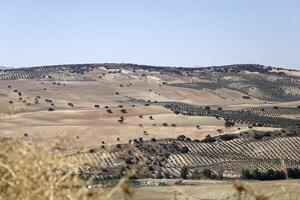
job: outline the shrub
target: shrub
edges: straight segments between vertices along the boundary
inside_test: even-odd
[[[91,149],[90,148],[89,153],[95,153],[95,149]]]
[[[257,140],[261,140],[263,137],[263,135],[256,133],[255,133],[253,137],[253,138]]]
[[[161,124],[164,126],[165,127],[169,126],[168,125],[168,123],[165,122]]]
[[[204,169],[202,172],[203,175],[208,178],[212,178],[213,176],[213,172],[209,169]]]
[[[177,140],[182,141],[184,141],[186,137],[185,135],[179,135],[177,138]]]
[[[126,109],[121,109],[121,112],[125,114],[126,113],[127,113]]]
[[[300,169],[296,168],[289,168],[287,169],[288,177],[293,178],[300,178]]]
[[[231,134],[223,134],[225,135],[221,135],[220,138],[221,140],[225,141],[229,141],[236,138],[238,136]]]
[[[107,111],[106,109],[107,113],[113,113],[111,109],[107,109]]]
[[[207,135],[202,141],[202,142],[207,143],[211,143],[216,142],[216,139],[215,138],[210,136],[211,135]]]
[[[133,164],[132,158],[125,158],[124,161],[127,165],[129,165]]]
[[[73,107],[74,107],[74,104],[70,103],[68,103],[68,106]]]
[[[251,97],[247,95],[241,97],[244,99],[251,99]]]
[[[164,178],[163,177],[162,169],[160,167],[156,172],[156,178],[160,179]]]
[[[233,122],[229,121],[225,121],[225,125],[224,123],[225,127],[232,127],[236,124]]]
[[[265,134],[264,132],[264,137],[271,137],[271,133],[267,132]]]
[[[186,179],[188,174],[188,168],[185,166],[183,166],[180,171],[180,177],[184,179]]]
[[[241,173],[241,178],[244,179],[251,179],[252,177],[252,176],[249,170],[242,170]]]
[[[189,152],[189,148],[185,146],[180,149],[180,153],[188,153]]]
[[[243,170],[241,173],[241,178],[246,179],[264,180],[273,180],[284,179],[285,177],[284,172],[281,170],[276,170],[270,169],[265,172],[263,172],[257,169],[256,169],[251,172],[248,170]]]

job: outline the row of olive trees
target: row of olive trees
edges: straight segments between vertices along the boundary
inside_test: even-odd
[[[297,179],[300,178],[300,169],[296,168],[288,168],[285,170],[276,170],[270,169],[265,172],[259,171],[258,169],[252,170],[254,171],[247,170],[243,170],[241,173],[241,178],[244,179],[264,180],[276,180],[280,179],[293,178]]]

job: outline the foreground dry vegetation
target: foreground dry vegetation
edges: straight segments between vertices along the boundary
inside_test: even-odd
[[[38,145],[34,145],[15,140],[3,139],[1,141],[0,154],[0,200],[17,200],[48,199],[56,200],[71,199],[114,199],[131,195],[130,191],[124,184],[125,177],[113,190],[113,194],[109,191],[104,192],[103,189],[91,190],[87,188],[88,181],[82,181],[76,174],[76,169],[71,162],[66,162],[63,156],[50,150]]]

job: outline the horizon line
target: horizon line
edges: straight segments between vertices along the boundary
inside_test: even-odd
[[[12,69],[31,68],[45,67],[58,66],[63,66],[82,65],[93,65],[110,64],[123,65],[121,64],[136,65],[141,65],[154,67],[171,68],[200,68],[219,67],[231,66],[240,65],[256,65],[260,66],[267,67],[277,68],[294,70],[299,71],[298,69],[294,68],[285,67],[281,67],[269,65],[260,64],[256,63],[237,63],[220,65],[216,65],[198,66],[197,65],[191,66],[173,66],[161,65],[145,64],[141,64],[126,62],[93,62],[89,63],[73,63],[53,64],[37,65],[31,66],[13,67],[2,65],[0,65],[0,68],[5,69]]]

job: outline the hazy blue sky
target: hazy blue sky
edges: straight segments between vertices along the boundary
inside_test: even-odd
[[[238,63],[255,63],[300,69],[300,1],[294,0],[191,0],[106,0],[4,0],[0,0],[0,65],[16,67],[68,63],[115,62],[126,62],[144,64],[182,66],[202,66]]]

